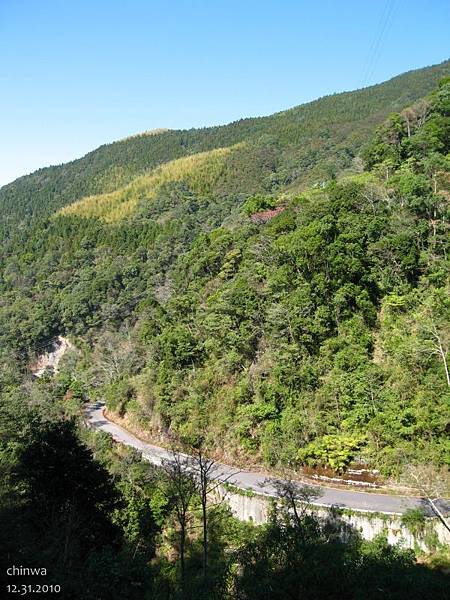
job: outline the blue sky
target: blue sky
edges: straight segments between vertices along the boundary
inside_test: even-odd
[[[441,62],[450,56],[450,2],[446,0],[314,0],[120,0],[0,0],[0,185],[40,167],[72,160],[101,144],[156,127],[184,128],[229,122],[241,117],[269,114],[332,92],[354,89],[383,80],[410,69]]]

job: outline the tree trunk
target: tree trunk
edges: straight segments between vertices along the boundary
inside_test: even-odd
[[[438,508],[434,502],[430,497],[426,497],[433,510],[437,515],[440,519],[446,528],[446,529],[450,531],[450,527],[447,522],[446,519],[442,513]]]
[[[441,356],[443,363],[446,376],[447,384],[450,388],[450,375],[448,366],[445,353],[442,347],[442,345],[439,338],[439,352]]]
[[[180,557],[181,579],[181,584],[182,598],[185,599],[185,534],[186,536],[185,529],[185,524],[181,522],[180,527]]]
[[[201,498],[202,506],[203,534],[203,577],[204,583],[206,582],[207,568],[208,549],[207,528],[207,482],[205,479],[202,483],[202,500]]]

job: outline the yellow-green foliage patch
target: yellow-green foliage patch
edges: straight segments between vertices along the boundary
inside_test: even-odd
[[[86,197],[60,210],[59,214],[80,216],[86,218],[97,218],[110,223],[119,221],[131,215],[140,200],[151,200],[162,185],[171,181],[184,181],[196,192],[201,195],[207,194],[221,175],[225,165],[225,157],[242,145],[238,144],[228,148],[221,148],[196,154],[171,161],[158,167],[147,174],[140,176],[124,187],[112,192]]]

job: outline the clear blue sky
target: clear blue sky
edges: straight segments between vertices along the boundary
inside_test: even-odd
[[[0,185],[42,166],[61,163],[80,156],[100,144],[156,127],[185,128],[228,122],[244,116],[266,115],[335,91],[349,90],[380,81],[410,69],[440,62],[450,56],[450,1],[444,0],[47,0],[0,0]]]

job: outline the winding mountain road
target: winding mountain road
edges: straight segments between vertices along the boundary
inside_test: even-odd
[[[426,498],[407,496],[392,496],[384,494],[332,488],[320,485],[321,496],[314,504],[321,506],[346,508],[358,511],[377,512],[396,515],[404,513],[407,509],[422,508],[428,516],[435,516]],[[142,453],[144,459],[158,466],[164,461],[172,461],[173,457],[170,451],[143,441],[122,427],[107,419],[104,414],[104,404],[96,403],[86,408],[86,423],[93,429],[103,431],[109,434],[118,442],[134,448]],[[252,491],[259,494],[275,497],[277,494],[275,485],[276,479],[257,472],[243,471],[218,462],[214,474],[214,478],[219,481],[226,481],[243,490]],[[448,513],[450,509],[450,502],[439,501],[439,508],[443,513]]]

